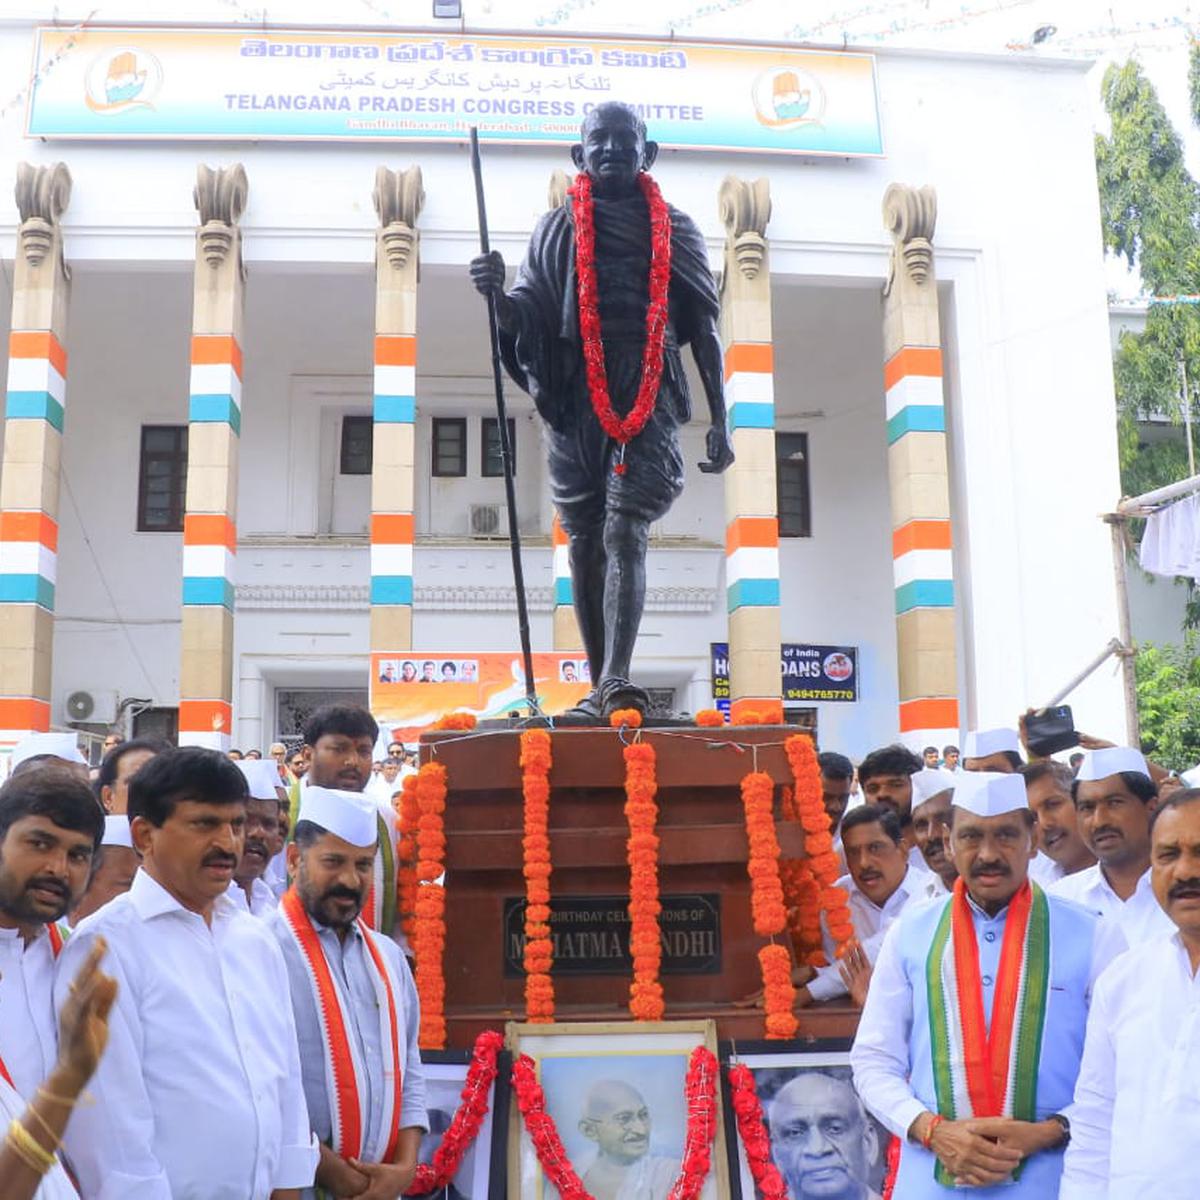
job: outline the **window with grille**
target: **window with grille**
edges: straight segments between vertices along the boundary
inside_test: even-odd
[[[432,475],[436,477],[465,477],[467,464],[467,418],[436,418],[432,419]]]
[[[370,475],[372,471],[373,457],[373,417],[369,415],[344,415],[342,419],[340,445],[340,473],[344,475]]]
[[[781,433],[776,434],[777,509],[780,537],[812,537],[808,437],[806,433]]]
[[[486,477],[502,477],[504,473],[500,449],[499,424],[498,418],[483,418],[481,428],[481,476]],[[512,417],[506,420],[512,471],[516,474],[517,464],[515,431],[515,422]]]
[[[183,531],[186,492],[188,432],[187,425],[171,426],[142,426],[141,434],[137,522],[137,531],[178,532]]]

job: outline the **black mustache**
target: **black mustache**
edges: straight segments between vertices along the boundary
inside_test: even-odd
[[[1011,869],[1005,864],[999,862],[995,863],[986,863],[977,863],[972,866],[970,873],[971,877],[975,878],[985,873],[997,873],[1006,876],[1011,875]]]
[[[255,838],[247,838],[244,844],[243,853],[254,851],[265,857],[269,857],[269,849],[265,841]]]
[[[326,900],[333,899],[345,899],[356,902],[361,902],[363,898],[362,892],[357,892],[347,888],[336,887],[329,890],[323,895],[322,899]]]
[[[1111,834],[1119,837],[1123,836],[1120,830],[1113,827],[1099,827],[1093,831],[1092,836],[1095,839],[1104,834]]]
[[[237,867],[237,858],[220,851],[211,853],[204,858],[201,865],[206,867],[211,865]]]
[[[1167,894],[1169,899],[1177,899],[1186,896],[1193,896],[1200,897],[1200,879],[1189,879],[1180,881],[1172,885]]]
[[[43,877],[31,880],[26,886],[26,890],[30,890],[41,889],[54,892],[60,896],[65,898],[67,894],[67,890],[65,886],[61,881],[50,878]]]

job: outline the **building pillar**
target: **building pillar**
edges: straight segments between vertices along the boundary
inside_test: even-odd
[[[420,167],[413,166],[398,172],[381,166],[377,171],[373,200],[380,222],[376,234],[376,306],[374,362],[372,501],[370,563],[370,647],[373,654],[412,649],[414,507],[414,462],[417,287],[419,276],[419,237],[416,224],[425,200]]]
[[[724,369],[729,421],[737,461],[725,472],[726,574],[731,715],[735,723],[752,712],[781,717],[780,596],[770,266],[765,232],[771,211],[768,179],[746,181],[730,176],[721,185],[719,201],[726,237],[721,285],[721,331],[725,357]]]
[[[16,201],[21,220],[14,266],[3,461],[0,471],[0,744],[12,744],[28,733],[49,729],[52,650],[54,621],[60,463],[64,423],[67,358],[64,346],[71,277],[64,260],[60,218],[70,199],[71,177],[64,163],[36,167],[22,162],[17,168]]]
[[[194,274],[194,302],[191,347],[188,456],[183,555],[179,744],[229,750],[232,730],[233,620],[237,534],[238,447],[241,427],[244,279],[239,222],[248,197],[248,183],[242,164],[215,169],[200,164],[194,198],[199,217]]]
[[[958,742],[958,722],[955,603],[939,315],[932,245],[937,213],[936,194],[931,187],[914,188],[892,183],[884,194],[883,219],[894,239],[883,305],[885,366],[884,373],[892,525],[899,688],[899,726],[903,742],[914,748]]]

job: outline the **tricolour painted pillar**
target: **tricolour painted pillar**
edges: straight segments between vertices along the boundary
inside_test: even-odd
[[[553,609],[553,648],[557,651],[582,651],[583,644],[574,607],[572,578],[570,570],[568,539],[556,513],[553,519],[552,531]]]
[[[377,170],[373,199],[380,223],[376,235],[376,307],[374,365],[372,500],[370,559],[370,645],[373,653],[410,650],[412,644],[414,509],[414,445],[416,398],[415,374],[417,355],[416,321],[419,268],[419,238],[416,225],[425,199],[419,166],[398,172],[381,167]]]
[[[67,358],[65,336],[71,277],[64,260],[60,218],[70,199],[71,176],[63,163],[37,167],[22,162],[17,171],[16,202],[21,220],[14,266],[3,461],[0,471],[0,744],[12,744],[28,733],[49,729],[58,529],[59,482],[66,395]]]
[[[883,308],[885,363],[884,372],[891,507],[899,688],[899,726],[902,739],[913,748],[957,742],[959,726],[956,654],[955,600],[939,313],[931,243],[937,218],[935,190],[894,184],[887,189],[883,204],[884,221],[895,239]]]
[[[183,556],[179,743],[228,751],[231,742],[238,460],[242,410],[244,274],[239,222],[249,190],[242,164],[217,169],[200,165],[194,197],[199,217],[194,274],[194,301],[190,361],[189,430]]]
[[[770,267],[765,231],[771,210],[768,181],[760,178],[753,183],[727,176],[720,188],[720,213],[727,232],[721,286],[721,324],[728,417],[736,460],[725,474],[726,555],[725,559],[732,720],[736,722],[752,712],[781,718],[779,535],[778,531]]]

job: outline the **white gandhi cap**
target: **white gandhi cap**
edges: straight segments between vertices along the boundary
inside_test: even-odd
[[[1016,731],[1006,727],[968,732],[965,738],[962,754],[965,759],[983,758],[994,754],[1008,752],[1019,753],[1019,739]]]
[[[55,757],[71,763],[86,764],[87,761],[78,748],[77,739],[75,733],[44,732],[29,734],[14,746],[11,756],[11,767],[15,768],[19,763],[31,758],[44,755]]]
[[[1128,772],[1140,774],[1152,779],[1145,757],[1137,750],[1127,747],[1107,747],[1100,749],[1085,751],[1076,776],[1077,781],[1083,782],[1100,780],[1118,774]]]
[[[298,821],[310,821],[354,846],[363,847],[374,845],[379,837],[377,805],[367,796],[361,793],[330,789],[313,785],[303,789]]]
[[[131,837],[130,822],[128,816],[123,814],[105,816],[105,827],[101,842],[101,846],[116,846],[133,849]]]
[[[942,792],[955,790],[959,778],[950,772],[936,768],[924,768],[911,775],[912,791],[912,804],[914,808]]]
[[[980,817],[994,817],[1018,810],[1028,810],[1025,782],[1021,775],[995,772],[966,772],[956,782],[952,805]]]
[[[250,798],[257,800],[268,800],[277,801],[279,797],[276,788],[281,786],[277,765],[273,759],[265,760],[243,759],[235,763],[246,779]]]

